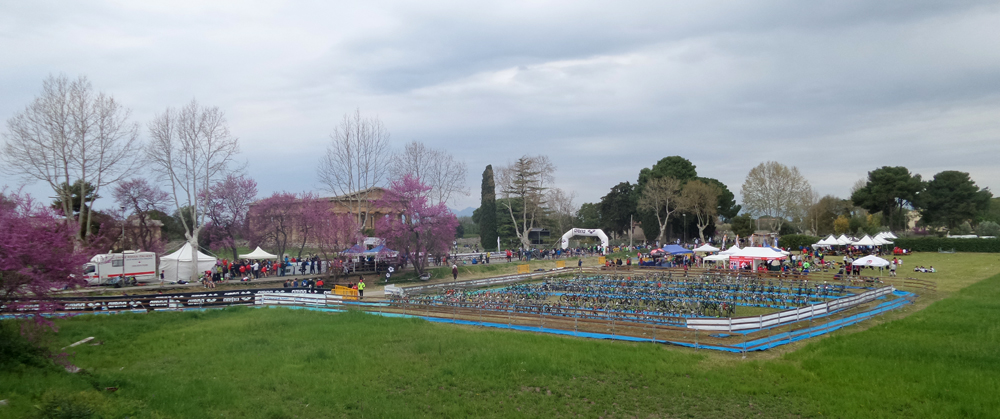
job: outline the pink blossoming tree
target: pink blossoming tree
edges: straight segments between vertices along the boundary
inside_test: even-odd
[[[400,252],[401,256],[405,255],[413,265],[418,275],[424,274],[428,257],[436,256],[446,253],[455,233],[458,222],[457,217],[442,203],[431,205],[427,196],[432,189],[410,173],[392,182],[376,206],[399,216],[379,218],[376,223],[376,233],[386,239],[387,246]]]
[[[279,258],[283,257],[298,220],[297,199],[295,194],[287,192],[276,192],[269,197],[259,201],[250,207],[248,214],[248,229],[247,233],[250,247],[262,246],[274,249]]]
[[[82,277],[82,266],[90,259],[86,249],[77,249],[75,239],[78,232],[76,226],[65,222],[50,209],[38,204],[29,195],[18,193],[8,193],[0,191],[0,272],[0,311],[17,311],[23,309],[37,315],[51,311],[59,306],[50,297],[52,291],[86,283]]]
[[[242,176],[230,174],[223,180],[216,183],[201,193],[201,201],[208,220],[205,227],[211,247],[215,250],[225,249],[231,252],[233,260],[237,260],[238,256],[236,240],[247,236],[247,216],[250,204],[257,200],[257,184],[255,180]]]

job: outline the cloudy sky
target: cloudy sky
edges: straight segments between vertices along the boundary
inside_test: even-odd
[[[748,170],[767,159],[798,167],[821,195],[848,196],[851,185],[877,167],[903,165],[927,178],[942,170],[966,170],[980,186],[1000,189],[1000,7],[996,1],[757,1],[683,2],[645,1],[436,1],[294,2],[177,0],[165,1],[90,1],[0,0],[0,119],[5,121],[35,98],[48,74],[87,75],[96,90],[107,92],[131,108],[142,125],[167,107],[180,107],[192,99],[224,110],[242,146],[242,156],[263,192],[319,190],[315,169],[336,123],[354,109],[382,119],[397,147],[413,140],[447,150],[468,164],[471,196],[453,199],[452,208],[478,207],[479,178],[486,164],[501,165],[526,154],[546,154],[556,166],[556,185],[577,194],[576,204],[596,201],[618,182],[636,180],[639,170],[666,156],[679,155],[692,160],[701,176],[719,178],[737,194]],[[28,190],[48,192],[38,184]]]

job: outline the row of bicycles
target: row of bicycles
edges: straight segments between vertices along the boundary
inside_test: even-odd
[[[681,323],[688,317],[734,317],[739,307],[752,307],[781,310],[801,307],[851,295],[858,289],[844,284],[816,283],[801,280],[767,279],[735,272],[706,272],[701,274],[673,277],[670,273],[639,275],[591,275],[579,274],[573,277],[550,278],[534,283],[525,283],[490,289],[448,289],[441,293],[392,297],[396,303],[421,306],[442,306],[525,314],[539,314],[612,319],[616,318],[664,323]]]

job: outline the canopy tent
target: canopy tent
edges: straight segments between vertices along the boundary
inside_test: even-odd
[[[654,249],[650,250],[649,254],[652,256],[657,257],[666,254],[666,252],[662,249],[656,248],[658,249]]]
[[[825,246],[833,246],[840,245],[840,244],[836,238],[831,234],[827,238],[823,239],[816,243],[816,245]]]
[[[689,254],[694,254],[691,250],[675,244],[671,244],[663,246],[662,250],[672,255]]]
[[[872,239],[874,241],[876,245],[880,245],[892,244],[892,242],[882,237],[876,237]]]
[[[764,247],[772,250],[778,253],[780,253],[784,255],[790,255],[790,252],[786,251],[776,247],[768,246],[764,246]]]
[[[786,257],[786,255],[769,247],[746,247],[731,255],[731,258],[741,257],[742,258],[767,259],[782,259]]]
[[[874,246],[878,245],[870,236],[866,235],[863,238],[851,243],[855,246]]]
[[[839,246],[840,245],[848,245],[852,244],[854,240],[853,240],[845,235],[846,234],[842,234],[836,239]]]
[[[373,258],[375,263],[375,270],[378,271],[378,263],[379,259],[383,259],[390,258],[398,256],[398,252],[392,250],[388,248],[383,244],[373,247],[373,248],[363,252],[364,256]]]
[[[390,249],[383,245],[379,245],[363,252],[363,256],[374,256],[378,258],[395,257],[398,255],[398,252]]]
[[[350,248],[345,250],[340,255],[350,257],[363,256],[367,250],[363,246],[359,245],[355,245]]]
[[[857,266],[864,266],[883,267],[887,266],[891,263],[885,259],[878,257],[874,255],[870,255],[858,259],[853,262],[852,265]]]
[[[238,258],[245,259],[277,259],[277,256],[269,253],[263,250],[258,246],[255,250],[247,254],[240,254]]]
[[[207,255],[199,251],[197,253],[197,271],[193,270],[191,262],[192,258],[193,249],[190,243],[185,243],[178,251],[161,257],[160,260],[161,271],[165,281],[176,282],[180,280],[190,281],[192,277],[209,270],[215,266],[217,260],[214,256]]]
[[[720,250],[720,249],[710,245],[706,243],[706,244],[694,249],[693,251],[696,252],[716,252]]]
[[[736,253],[740,251],[741,250],[738,246],[734,244],[733,246],[726,250],[720,252],[721,255],[731,255]]]
[[[880,232],[874,237],[889,240],[899,238],[892,233],[892,232]]]
[[[731,267],[738,269],[749,264],[755,271],[757,267],[756,261],[771,261],[785,259],[787,256],[768,247],[746,247],[731,255],[729,260]]]
[[[725,255],[720,255],[713,255],[707,256],[703,258],[703,261],[728,261],[730,257],[731,256]]]

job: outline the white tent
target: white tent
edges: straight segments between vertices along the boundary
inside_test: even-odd
[[[694,252],[715,252],[720,250],[721,249],[712,246],[707,243],[697,248],[693,249]]]
[[[837,243],[840,245],[849,245],[853,243],[853,240],[845,235],[846,234],[843,234],[837,238]]]
[[[883,267],[887,266],[891,263],[885,259],[878,257],[874,255],[870,255],[858,259],[853,262],[852,265],[857,266],[864,266]]]
[[[882,232],[875,236],[888,240],[899,238],[892,233],[892,232]]]
[[[269,253],[263,250],[258,246],[255,250],[250,253],[246,254],[240,254],[238,258],[245,259],[277,259],[277,256]]]
[[[746,247],[731,255],[730,256],[734,258],[738,257],[743,258],[761,259],[784,258],[786,255],[769,247]]]
[[[837,239],[832,235],[831,235],[824,239],[823,239],[816,243],[816,245],[823,246],[833,246],[841,244],[837,241]]]
[[[866,235],[863,238],[851,243],[855,246],[876,246],[877,244],[870,236]]]
[[[183,247],[177,251],[171,254],[160,257],[161,270],[164,274],[164,280],[170,282],[176,282],[180,280],[190,281],[192,276],[210,270],[216,263],[216,258],[198,251],[197,254],[197,271],[193,271],[191,266],[192,254],[192,247],[189,243],[185,243]]]
[[[883,237],[876,237],[872,239],[876,244],[877,245],[881,245],[892,244],[892,242]]]
[[[778,253],[780,253],[784,255],[790,255],[791,253],[780,248],[769,246],[765,246],[763,247],[768,248]]]
[[[702,259],[705,261],[728,261],[729,257],[728,255],[711,255],[704,258]]]
[[[735,244],[727,250],[720,252],[720,255],[731,255],[736,253],[740,251],[741,249]]]

